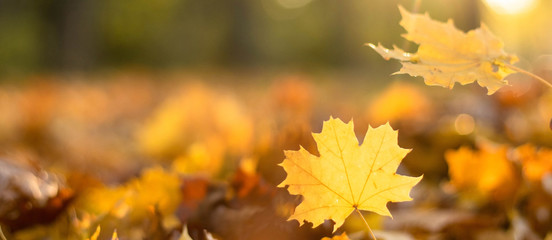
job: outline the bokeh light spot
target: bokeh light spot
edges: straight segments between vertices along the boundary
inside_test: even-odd
[[[484,0],[485,4],[492,10],[497,13],[502,14],[519,14],[527,12],[533,9],[537,4],[537,0]]]
[[[455,129],[459,135],[467,135],[473,132],[475,127],[475,122],[472,116],[468,114],[460,114],[456,117],[455,121],[454,126],[455,124]]]

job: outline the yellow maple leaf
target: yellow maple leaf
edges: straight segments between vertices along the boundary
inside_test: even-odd
[[[402,159],[410,150],[401,148],[397,144],[398,133],[387,124],[374,128],[369,127],[363,142],[360,146],[354,132],[352,121],[346,124],[340,120],[331,118],[324,122],[322,132],[313,136],[318,146],[319,157],[311,154],[302,147],[297,151],[285,151],[286,158],[281,164],[287,173],[287,177],[278,187],[289,186],[288,191],[292,194],[303,196],[303,200],[289,219],[296,219],[303,225],[305,220],[311,222],[316,226],[320,225],[326,219],[332,219],[336,224],[335,229],[339,228],[347,217],[355,210],[365,210],[388,216],[392,216],[386,206],[388,202],[410,201],[409,190],[420,181],[422,177],[412,177],[400,175],[395,173]]]
[[[408,40],[420,44],[417,53],[408,53],[394,46],[393,50],[385,48],[381,45],[367,44],[387,60],[393,58],[401,61],[403,66],[397,74],[408,74],[412,76],[422,76],[426,84],[452,88],[456,82],[464,85],[477,81],[480,86],[487,88],[489,96],[509,83],[503,78],[516,71],[508,66],[518,61],[517,57],[506,53],[503,49],[503,42],[491,33],[487,27],[483,24],[478,28],[465,33],[455,28],[453,21],[449,19],[447,23],[439,22],[431,19],[428,14],[413,14],[399,6],[402,17],[400,24],[408,31],[402,36]]]

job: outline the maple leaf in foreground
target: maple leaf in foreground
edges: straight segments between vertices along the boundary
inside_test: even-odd
[[[477,81],[480,86],[487,88],[489,96],[509,83],[503,78],[516,71],[508,66],[518,61],[517,56],[507,54],[503,49],[503,42],[491,33],[485,25],[465,33],[456,28],[450,18],[447,23],[439,22],[431,19],[428,14],[412,14],[399,5],[402,18],[400,25],[406,29],[407,33],[402,35],[406,39],[419,45],[417,53],[408,53],[394,46],[393,50],[385,48],[381,45],[367,44],[387,60],[393,58],[401,61],[403,66],[396,74],[408,74],[412,76],[422,76],[426,84],[452,88],[456,82],[463,85]]]
[[[319,157],[311,154],[302,147],[297,151],[285,151],[286,158],[281,164],[287,173],[287,177],[278,187],[289,186],[288,190],[291,194],[303,196],[303,200],[290,218],[298,220],[303,225],[305,220],[311,222],[316,226],[320,225],[326,219],[332,219],[336,224],[334,231],[342,225],[344,221],[355,209],[371,211],[386,216],[392,216],[386,206],[387,202],[397,202],[411,200],[409,193],[412,187],[420,181],[422,177],[412,177],[399,175],[395,173],[402,159],[410,150],[401,148],[397,144],[398,133],[392,129],[388,123],[377,128],[369,128],[361,146],[354,133],[352,121],[346,124],[340,120],[331,118],[324,122],[322,132],[313,136],[318,146]]]

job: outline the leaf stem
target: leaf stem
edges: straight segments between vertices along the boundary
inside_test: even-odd
[[[355,210],[362,219],[364,222],[366,226],[369,231],[369,233],[370,233],[373,240],[377,240],[377,239],[374,234],[370,227],[369,226],[366,220],[362,214],[358,209],[359,208],[355,207]]]
[[[546,85],[551,88],[552,88],[552,84],[551,83],[547,81],[543,78],[537,75],[525,70],[509,64],[506,64],[504,65],[511,69],[523,74],[527,75],[538,80],[542,83]]]

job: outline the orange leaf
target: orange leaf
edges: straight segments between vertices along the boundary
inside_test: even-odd
[[[541,181],[544,175],[548,173],[552,173],[552,149],[542,148],[541,147],[538,151],[534,145],[526,144],[521,146],[516,149],[520,156],[524,174],[529,180],[534,181]]]
[[[474,190],[484,196],[491,196],[497,199],[503,199],[511,196],[515,189],[518,182],[514,166],[507,158],[507,152],[508,148],[505,146],[493,146],[489,143],[478,143],[479,151],[474,151],[467,147],[462,147],[457,150],[450,150],[445,153],[445,157],[449,167],[449,174],[451,179],[451,183],[457,190]]]
[[[337,235],[332,237],[333,238],[325,237],[320,240],[350,240],[350,238],[345,234],[347,233],[342,233],[341,235]]]

